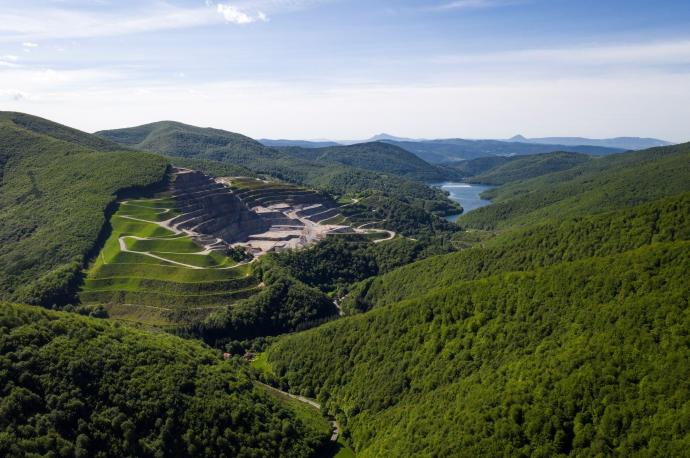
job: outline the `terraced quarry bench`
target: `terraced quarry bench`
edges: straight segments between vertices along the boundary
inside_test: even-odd
[[[122,202],[118,210],[111,219],[112,232],[94,263],[87,271],[84,284],[79,294],[82,304],[103,304],[112,318],[134,321],[154,326],[169,326],[175,324],[174,316],[183,313],[192,313],[197,316],[206,314],[218,307],[224,307],[258,292],[259,288],[258,282],[251,276],[251,266],[247,264],[239,265],[219,251],[216,244],[204,246],[199,245],[199,237],[190,235],[171,222],[180,215],[180,209],[176,200],[172,198],[144,199]]]
[[[225,254],[228,247],[241,245],[257,255],[276,250],[295,249],[333,234],[363,233],[372,239],[395,236],[387,231],[352,229],[348,225],[326,224],[327,220],[344,219],[340,212],[342,207],[325,194],[284,183],[246,178],[215,179],[189,169],[174,169],[170,190],[161,197],[121,202],[118,210],[111,219],[112,232],[97,258],[87,271],[79,296],[82,305],[104,305],[112,318],[134,321],[152,326],[175,326],[187,317],[198,318],[220,307],[225,307],[259,292],[260,286],[251,274],[251,265],[237,264]]]

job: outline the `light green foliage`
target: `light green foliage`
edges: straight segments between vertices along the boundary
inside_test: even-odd
[[[185,234],[176,234],[156,223],[167,220],[179,215],[174,199],[162,197],[154,199],[132,199],[121,203],[111,220],[111,232],[101,251],[88,271],[79,296],[83,304],[105,304],[111,317],[131,320],[137,309],[155,308],[156,313],[148,312],[145,322],[151,322],[150,315],[156,315],[156,321],[166,324],[200,319],[216,308],[227,306],[259,292],[258,283],[252,275],[250,265],[238,265],[229,257],[214,251],[206,251]],[[134,252],[121,251],[121,242]],[[180,313],[192,310],[194,314],[190,315]]]

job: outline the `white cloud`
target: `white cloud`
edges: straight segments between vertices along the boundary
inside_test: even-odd
[[[221,22],[222,20],[213,9],[208,7],[186,8],[175,7],[166,3],[158,3],[153,7],[140,8],[123,13],[105,13],[51,8],[42,10],[41,15],[34,15],[29,8],[15,9],[3,8],[0,12],[0,41],[8,42],[21,41],[25,51],[37,47],[35,40],[82,38],[124,35],[162,30],[193,27]]]
[[[224,18],[228,22],[229,22],[241,25],[248,24],[259,21],[263,21],[264,22],[268,20],[266,14],[261,11],[257,11],[255,15],[250,14],[239,8],[230,4],[225,4],[219,3],[217,6],[217,10]]]

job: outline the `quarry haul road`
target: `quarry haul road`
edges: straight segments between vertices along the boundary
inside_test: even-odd
[[[315,401],[306,397],[289,393],[264,383],[254,380],[254,383],[262,386],[268,389],[279,393],[285,396],[295,399],[299,401],[307,404],[317,409],[321,410],[321,405]],[[332,434],[330,440],[332,442],[336,442],[341,432],[340,428],[338,424],[335,420],[329,420],[332,428]]]
[[[191,265],[168,259],[154,254],[150,252],[146,252],[130,250],[126,245],[125,238],[136,238],[133,236],[122,236],[118,238],[120,250],[123,252],[128,252],[148,256],[165,262],[182,266],[188,268],[198,270],[227,270],[234,269],[247,264],[250,264],[256,260],[255,258],[248,262],[244,262],[238,263],[232,266],[224,267],[203,267]],[[171,252],[170,254],[205,255],[211,250],[205,250],[205,251],[196,253],[175,253]],[[143,240],[148,240],[145,238],[135,237],[138,239]]]
[[[246,264],[250,264],[256,260],[255,258],[248,262],[241,262],[229,267],[201,267],[175,261],[159,256],[147,251],[138,251],[130,250],[126,245],[125,239],[130,238],[138,240],[155,240],[157,239],[170,240],[170,238],[132,236],[127,235],[118,237],[119,246],[121,251],[144,255],[169,263],[196,270],[226,270],[238,268]],[[172,219],[161,221],[152,221],[125,215],[119,215],[118,217],[130,220],[154,224],[171,231],[176,235],[194,236],[199,234],[192,231],[182,231],[169,224]],[[211,253],[210,245],[203,246],[204,250],[196,253],[180,253],[170,252],[169,254],[206,255]]]

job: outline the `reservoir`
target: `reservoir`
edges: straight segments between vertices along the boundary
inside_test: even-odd
[[[460,203],[464,210],[464,214],[477,208],[485,206],[491,203],[490,201],[480,198],[480,194],[487,190],[494,188],[494,186],[456,182],[445,182],[433,185],[448,192],[450,199]],[[453,215],[446,217],[450,221],[455,221],[461,215]]]

